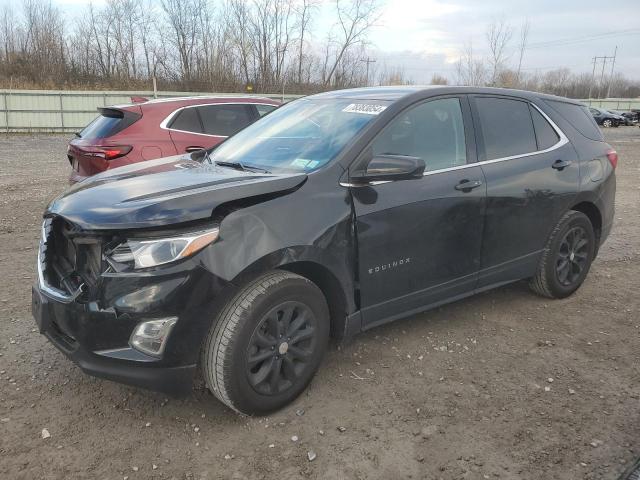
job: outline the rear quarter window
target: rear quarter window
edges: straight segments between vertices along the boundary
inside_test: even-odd
[[[537,151],[537,146],[534,128],[528,104],[519,100],[490,97],[476,97],[475,101],[477,106],[485,152],[486,160],[490,160],[531,153]]]
[[[580,133],[587,138],[598,141],[604,141],[602,134],[591,114],[586,106],[558,101],[552,100],[544,100],[548,105],[556,111]]]
[[[546,150],[559,142],[560,138],[556,131],[536,108],[532,106],[530,109],[534,125],[538,147],[538,150]]]
[[[170,129],[196,133],[202,133],[202,127],[198,113],[195,107],[190,108],[185,108],[179,112],[169,126]]]

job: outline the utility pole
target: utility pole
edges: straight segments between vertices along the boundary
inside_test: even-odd
[[[611,84],[613,77],[614,70],[617,53],[617,47],[616,45],[614,52],[614,53],[611,70],[608,83],[607,89],[607,93],[606,97],[609,98],[610,94],[610,90]]]
[[[604,74],[607,61],[608,57],[609,59],[610,57],[605,56],[601,58],[603,58],[602,67],[602,71],[598,89],[599,96],[601,96],[602,92],[603,82],[604,78]]]
[[[589,91],[588,98],[590,101],[593,86],[593,82],[595,77],[596,59],[596,57],[594,56],[592,61],[593,65],[593,70],[591,79],[589,87]],[[591,102],[588,103],[591,105]]]
[[[365,58],[367,59],[361,59],[361,61],[366,63],[366,86],[369,86],[369,68],[371,63],[376,63],[376,60],[369,57]]]
[[[596,67],[598,62],[602,60],[602,68],[600,80],[598,86],[598,96],[601,96],[602,92],[603,85],[604,79],[604,74],[607,62],[613,59],[614,65],[617,52],[617,46],[615,51],[614,56],[594,56],[592,62],[593,60],[593,66],[592,77],[589,90],[589,99],[591,99],[591,95],[593,90],[593,83],[594,85]],[[607,87],[607,97],[608,95],[609,87]],[[613,66],[612,71],[613,73]]]

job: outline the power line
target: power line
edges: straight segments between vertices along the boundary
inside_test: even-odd
[[[640,28],[629,29],[616,31],[604,32],[597,34],[588,35],[570,38],[567,38],[549,41],[534,43],[527,46],[526,49],[545,48],[551,46],[561,46],[584,42],[609,37],[614,38],[612,37],[631,35],[636,35],[640,34]]]

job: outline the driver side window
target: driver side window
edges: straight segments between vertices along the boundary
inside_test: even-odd
[[[462,111],[459,99],[455,98],[446,98],[423,103],[400,114],[390,122],[372,144],[373,156],[386,154],[410,156],[422,158],[426,164],[426,171],[438,170],[466,164],[466,147]]]

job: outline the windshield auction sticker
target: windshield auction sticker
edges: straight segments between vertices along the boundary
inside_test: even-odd
[[[370,104],[361,104],[355,103],[349,105],[342,110],[343,112],[354,113],[366,114],[371,115],[377,115],[384,111],[388,107],[384,105]]]

